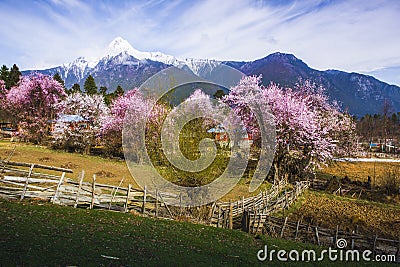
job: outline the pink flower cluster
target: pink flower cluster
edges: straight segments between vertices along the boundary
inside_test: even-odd
[[[260,138],[259,133],[259,124],[264,122],[258,121],[254,113],[249,108],[249,103],[261,104],[267,103],[270,110],[260,110],[265,113],[270,112],[273,116],[275,122],[277,141],[276,151],[278,156],[293,153],[299,154],[303,157],[309,157],[322,162],[332,158],[335,153],[340,151],[337,145],[339,136],[348,136],[354,132],[354,124],[349,116],[341,113],[338,109],[337,105],[329,103],[328,98],[321,89],[308,82],[299,85],[293,90],[289,88],[284,89],[273,83],[266,87],[261,85],[261,77],[252,76],[243,78],[238,85],[232,88],[230,94],[224,97],[223,101],[229,104],[235,108],[237,114],[241,117],[247,128],[256,139]]]
[[[17,86],[10,89],[6,96],[5,107],[20,121],[20,125],[23,131],[28,135],[27,137],[39,142],[45,133],[49,119],[54,119],[58,111],[58,104],[62,98],[66,96],[63,86],[58,82],[50,77],[42,74],[35,73],[28,76],[22,77]]]

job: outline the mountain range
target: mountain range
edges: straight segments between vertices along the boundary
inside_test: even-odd
[[[357,73],[350,73],[337,70],[328,70],[322,71],[310,68],[306,63],[291,54],[273,53],[263,58],[248,62],[226,61],[221,62],[216,60],[187,58],[183,59],[157,52],[142,52],[135,49],[124,39],[118,37],[109,44],[105,56],[97,60],[90,62],[82,56],[70,63],[44,70],[27,70],[22,72],[24,76],[34,71],[49,75],[59,74],[64,79],[66,87],[70,88],[74,83],[83,84],[88,75],[92,75],[98,86],[106,86],[111,92],[120,84],[126,91],[140,85],[150,77],[161,70],[171,66],[175,66],[186,70],[204,78],[218,65],[225,64],[238,70],[247,75],[262,75],[262,81],[264,85],[274,82],[286,87],[290,87],[302,80],[309,80],[324,87],[330,99],[338,101],[342,109],[347,111],[351,114],[359,117],[368,114],[381,113],[384,101],[389,101],[394,111],[400,111],[400,87],[382,82],[371,76]]]

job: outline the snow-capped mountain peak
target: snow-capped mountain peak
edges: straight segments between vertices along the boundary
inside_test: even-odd
[[[68,75],[68,73],[72,73],[77,77],[81,79],[85,76],[85,72],[87,71],[89,67],[89,63],[86,59],[85,57],[78,57],[78,58],[71,62],[66,64],[63,64],[62,67],[64,69],[64,73],[61,74],[63,78],[67,77]]]
[[[143,59],[146,55],[147,53],[139,51],[135,49],[131,46],[129,42],[121,37],[117,37],[109,44],[106,51],[106,55],[112,56],[116,56],[122,53],[126,52],[126,53],[135,57],[138,59]]]
[[[171,55],[167,55],[161,52],[143,52],[133,48],[129,42],[121,37],[117,37],[109,44],[107,49],[106,54],[110,56],[115,56],[125,52],[130,55],[140,60],[147,59],[160,62],[171,65],[178,65],[180,62],[180,60]]]
[[[84,57],[80,57],[69,63],[62,65],[62,77],[65,79],[71,73],[76,77],[83,79],[90,73],[102,68],[106,65],[109,67],[116,64],[129,65],[136,65],[139,63],[135,59],[145,62],[146,59],[182,68],[186,67],[192,71],[196,75],[202,76],[202,74],[210,72],[213,68],[221,62],[205,59],[195,59],[191,58],[179,59],[174,56],[165,54],[159,51],[153,52],[144,52],[136,49],[126,40],[121,37],[115,37],[103,51],[103,56],[97,59],[89,60]]]

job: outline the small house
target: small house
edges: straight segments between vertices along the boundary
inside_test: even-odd
[[[215,134],[215,141],[219,143],[222,147],[232,147],[233,143],[229,141],[229,137],[228,134],[224,128],[222,124],[221,124],[217,126],[208,130],[209,131],[206,132]],[[243,129],[243,132],[241,140],[239,142],[239,147],[249,147],[253,143],[252,136],[251,134],[247,133],[246,129]]]
[[[90,127],[90,121],[83,118],[82,116],[78,115],[73,115],[63,114],[65,115],[61,115],[55,120],[50,121],[50,133],[53,134],[59,134],[64,132],[65,127],[73,131],[80,130],[84,131],[89,129]]]

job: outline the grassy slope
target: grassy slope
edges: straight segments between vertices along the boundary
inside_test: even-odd
[[[20,204],[1,201],[0,230],[0,265],[7,262],[11,265],[58,265],[75,264],[83,266],[90,265],[97,266],[112,263],[118,265],[147,263],[158,266],[160,260],[171,266],[180,263],[212,266],[221,265],[227,262],[231,265],[251,265],[257,263],[255,253],[262,247],[262,243],[243,233],[190,224],[156,220],[131,216],[127,214],[80,210],[50,205],[36,206],[26,202]],[[11,160],[39,163],[72,168],[75,173],[69,176],[75,179],[79,170],[86,169],[86,180],[90,180],[93,173],[104,172],[112,175],[98,175],[98,181],[113,184],[117,184],[122,176],[126,176],[125,183],[134,184],[124,161],[60,152],[41,147],[17,143],[17,148]],[[248,186],[243,179],[225,198],[227,200],[248,195]],[[262,239],[275,248],[303,248],[304,245],[283,240],[273,239]],[[303,201],[295,204],[291,210],[305,216],[307,210],[315,210],[311,205],[302,207],[302,203],[308,202],[308,197],[302,197]],[[0,141],[0,158],[5,159],[16,144]],[[327,201],[325,194],[315,195],[318,200],[313,202],[322,204]],[[100,254],[119,257],[120,260],[103,259]],[[348,207],[346,201],[333,204]],[[385,208],[383,212],[399,212]],[[331,210],[328,206],[326,213]]]
[[[229,230],[188,223],[162,220],[140,217],[128,214],[96,210],[86,210],[41,203],[24,202],[20,203],[0,200],[0,266],[64,266],[68,265],[83,266],[229,266],[263,266],[272,264],[267,262],[259,262],[256,257],[257,251],[267,244],[269,249],[301,250],[315,248],[314,246],[285,240],[265,238],[257,239],[243,232],[236,230]],[[289,266],[321,266],[322,262],[309,264],[291,262]],[[323,265],[338,266],[343,266],[343,263],[324,262]],[[106,259],[100,255],[112,256],[120,259]],[[272,266],[279,266],[285,264],[275,261]]]

